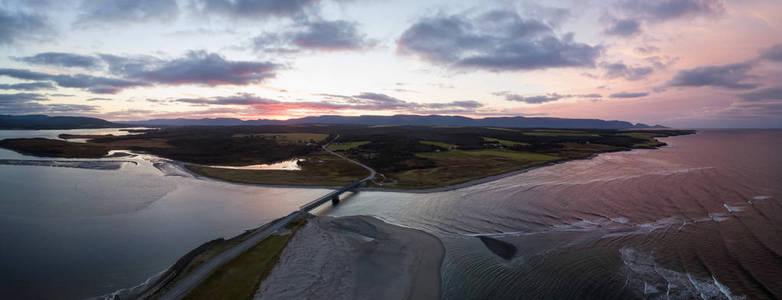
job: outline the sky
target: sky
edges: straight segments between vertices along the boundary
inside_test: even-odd
[[[507,116],[585,118],[631,121],[685,128],[782,128],[782,14],[782,0],[735,0],[499,1],[261,0],[0,0],[0,114],[37,114],[93,116],[115,121],[175,118],[287,119],[318,115],[348,115],[441,114],[481,118]]]

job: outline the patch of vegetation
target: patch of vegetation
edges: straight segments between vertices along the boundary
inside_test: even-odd
[[[253,247],[216,270],[204,281],[188,294],[183,299],[252,299],[261,283],[269,274],[278,261],[281,253],[298,229],[306,224],[306,219],[300,218],[286,225],[286,228],[292,230],[291,234],[281,235],[271,235]]]
[[[256,133],[252,134],[236,134],[232,137],[262,137],[268,139],[274,140],[279,143],[318,143],[324,141],[328,136],[328,134],[316,133]]]
[[[483,140],[487,142],[498,143],[503,146],[507,147],[520,146],[527,146],[531,144],[521,142],[517,142],[513,141],[499,139],[495,138],[483,137]]]
[[[227,240],[222,238],[217,239],[207,242],[192,250],[179,259],[161,278],[160,281],[154,283],[145,291],[140,294],[138,298],[143,299],[158,299],[168,292],[170,288],[176,284],[180,279],[184,278],[204,263],[229,249],[243,242],[252,236],[257,231],[262,230],[279,222],[282,218],[278,218],[256,229],[247,230],[241,234]],[[291,222],[291,223],[300,221],[297,219]]]
[[[601,130],[533,129],[485,127],[376,126],[341,125],[277,125],[271,126],[197,127],[167,128],[130,136],[99,137],[84,143],[70,143],[58,140],[30,141],[3,141],[0,146],[26,153],[43,156],[76,157],[99,157],[111,150],[129,150],[143,152],[198,165],[188,165],[188,169],[201,175],[235,182],[286,185],[342,185],[366,176],[366,170],[320,150],[322,144],[338,135],[341,143],[329,145],[329,150],[338,151],[373,168],[387,179],[382,185],[387,188],[437,187],[517,170],[557,160],[584,158],[602,152],[658,147],[665,144],[655,139],[659,137],[694,133],[693,131],[671,130]],[[294,158],[306,158],[301,171],[216,169],[199,165],[235,166],[274,163]]]
[[[525,135],[536,136],[568,136],[572,137],[577,136],[575,137],[588,136],[598,136],[598,134],[585,132],[581,131],[567,130],[533,130],[535,131],[524,132]]]
[[[508,128],[492,127],[486,127],[486,129],[498,130],[502,131],[517,132],[520,130]]]
[[[368,141],[356,141],[358,142],[353,142],[339,143],[331,144],[326,148],[332,151],[345,151],[365,145],[371,143]]]
[[[0,147],[35,156],[52,157],[87,158],[99,158],[108,155],[109,147],[87,143],[75,143],[51,139],[35,138],[29,139],[5,139],[0,141]]]
[[[521,152],[508,150],[488,149],[484,149],[480,150],[462,151],[458,150],[445,152],[427,153],[417,154],[420,156],[430,158],[457,158],[467,156],[494,156],[506,158],[514,160],[525,161],[551,161],[560,159],[560,157],[551,155],[527,152]]]
[[[656,140],[655,137],[665,136],[658,133],[652,132],[632,132],[623,134],[624,135],[629,136],[634,138],[643,140],[645,141],[633,144],[633,148],[652,148],[660,146],[665,145],[665,144]]]
[[[300,162],[301,170],[296,171],[282,170],[250,170],[219,168],[188,164],[184,166],[192,172],[204,176],[232,182],[243,183],[300,186],[339,186],[351,183],[368,175],[366,170],[350,162],[322,151],[307,156],[305,161]]]
[[[455,149],[457,146],[455,145],[441,142],[433,141],[420,141],[421,144],[430,145],[442,148],[447,150],[451,149]]]

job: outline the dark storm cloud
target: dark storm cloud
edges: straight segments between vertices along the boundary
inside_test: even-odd
[[[647,92],[622,92],[618,93],[610,94],[609,97],[614,98],[636,98],[648,96],[650,94]]]
[[[619,19],[621,20],[616,20],[604,31],[606,34],[618,36],[632,36],[637,34],[641,32],[641,25],[638,20],[630,19]]]
[[[753,65],[750,61],[742,63],[714,66],[705,66],[684,70],[680,70],[666,85],[672,87],[693,87],[712,86],[733,89],[751,89],[757,87],[757,84],[743,82],[755,77],[747,73],[752,69]]]
[[[13,44],[21,40],[39,39],[48,35],[51,31],[49,23],[43,16],[16,11],[9,11],[0,6],[0,46]]]
[[[760,89],[743,94],[739,95],[744,99],[748,101],[774,100],[782,100],[782,86],[775,87]]]
[[[778,44],[774,46],[763,52],[762,57],[762,58],[767,59],[773,61],[782,62],[782,44]]]
[[[275,71],[282,66],[269,62],[235,61],[227,60],[218,54],[201,51],[190,51],[185,57],[169,60],[164,60],[149,58],[126,58],[115,56],[103,56],[109,65],[110,71],[125,78],[147,82],[173,85],[184,84],[198,84],[211,86],[228,84],[237,85],[243,85],[260,82],[264,80],[275,76]]]
[[[77,88],[84,89],[94,93],[114,94],[126,88],[141,86],[146,85],[141,82],[115,78],[99,77],[81,74],[69,75],[57,75],[21,69],[13,69],[5,68],[0,70],[0,76],[6,76],[18,79],[26,80],[49,81],[54,81],[59,87]]]
[[[0,90],[23,90],[27,91],[44,90],[54,89],[54,85],[52,83],[43,81],[43,82],[18,83],[16,84],[0,84]]]
[[[97,23],[113,23],[146,22],[154,21],[161,22],[167,22],[173,20],[177,17],[179,9],[176,0],[117,0],[107,1],[83,0],[79,8],[81,11],[74,24],[78,26],[85,26]]]
[[[601,66],[605,73],[605,77],[610,78],[617,78],[621,77],[632,81],[643,79],[653,72],[653,67],[632,67],[625,65],[622,61],[614,63],[602,63]]]
[[[300,50],[325,50],[329,51],[348,50],[357,50],[366,48],[371,46],[373,42],[367,39],[358,29],[356,23],[340,20],[334,21],[322,21],[306,22],[295,26],[286,32],[280,33],[268,33],[262,34],[253,39],[253,46],[256,51],[279,52],[296,52]]]
[[[101,61],[96,57],[77,54],[56,52],[44,52],[31,56],[14,58],[15,60],[38,65],[48,65],[66,67],[78,67],[91,69],[96,68],[101,66]]]
[[[319,2],[318,0],[193,0],[194,6],[203,13],[218,13],[234,17],[251,18],[284,16],[292,16],[302,12],[307,8],[313,6]]]
[[[641,0],[625,0],[619,3],[619,7],[632,15],[652,21],[663,21],[690,16],[705,15],[715,15],[724,11],[724,4],[722,0],[659,0],[655,1]]]
[[[521,18],[516,12],[502,11],[492,11],[476,17],[461,15],[441,15],[420,19],[403,33],[398,41],[398,49],[400,53],[416,55],[428,61],[450,67],[466,69],[480,69],[492,71],[510,71],[544,69],[558,67],[590,67],[595,65],[596,58],[601,54],[602,47],[574,42],[572,33],[558,37],[548,25],[538,20]]]

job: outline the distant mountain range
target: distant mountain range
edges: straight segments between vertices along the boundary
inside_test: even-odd
[[[269,120],[265,119],[251,120],[243,120],[231,118],[180,119],[157,119],[138,121],[111,122],[96,118],[36,115],[0,115],[0,129],[68,129],[91,128],[104,128],[134,126],[159,127],[180,126],[230,126],[324,124],[365,125],[451,126],[527,128],[557,128],[610,129],[657,128],[667,128],[659,125],[651,126],[641,123],[635,124],[625,121],[590,119],[574,119],[535,117],[531,118],[523,117],[493,117],[478,119],[456,116],[427,115],[429,116],[411,115],[377,116],[343,116],[329,115],[308,117],[286,120]]]
[[[535,117],[531,118],[523,117],[492,117],[479,119],[457,116],[427,115],[429,116],[413,115],[371,116],[347,116],[325,115],[286,120],[269,120],[265,119],[251,120],[244,120],[229,118],[181,119],[156,119],[141,121],[118,122],[120,123],[144,126],[225,126],[252,125],[287,125],[310,124],[378,125],[440,126],[497,127],[522,128],[560,128],[605,129],[658,128],[667,128],[659,125],[651,126],[641,123],[635,124],[625,121],[590,119],[574,119]]]
[[[127,125],[110,122],[99,118],[83,117],[61,116],[31,115],[0,115],[0,129],[75,129],[98,128],[102,128],[125,127]]]

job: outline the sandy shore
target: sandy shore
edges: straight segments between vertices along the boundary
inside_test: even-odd
[[[258,289],[254,299],[436,299],[440,298],[441,266],[444,254],[444,247],[438,238],[422,231],[391,225],[369,216],[332,217],[323,216],[314,218],[296,234],[281,255],[279,262]]]

